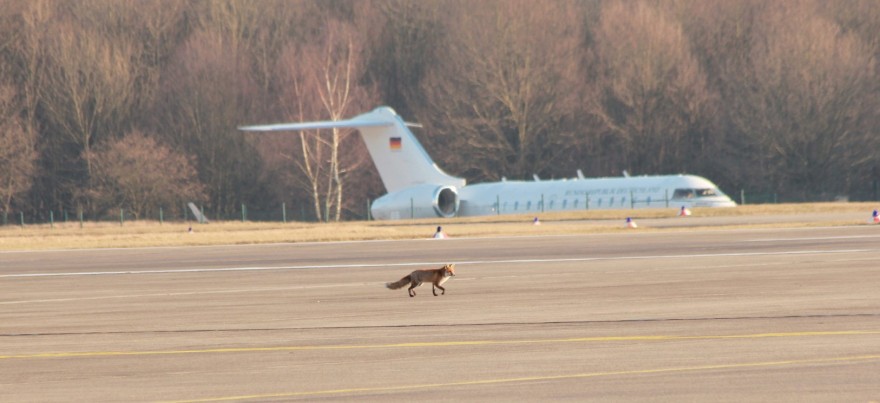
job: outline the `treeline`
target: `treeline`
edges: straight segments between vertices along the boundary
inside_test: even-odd
[[[828,200],[842,195],[861,200],[876,198],[880,145],[880,0],[691,0],[477,1],[455,0],[259,0],[0,0],[0,211],[38,216],[48,211],[80,211],[97,218],[123,208],[141,217],[155,216],[159,208],[174,216],[191,200],[204,206],[210,217],[234,217],[243,203],[254,209],[305,205],[312,218],[332,220],[363,216],[366,201],[385,192],[359,138],[346,131],[293,134],[246,134],[235,128],[244,124],[343,118],[386,104],[426,128],[415,133],[444,170],[474,182],[506,178],[571,177],[579,168],[589,175],[692,173],[707,176],[727,191],[774,192],[782,200]]]

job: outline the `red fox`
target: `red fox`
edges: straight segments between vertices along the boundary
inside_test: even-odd
[[[440,268],[431,270],[417,270],[397,281],[392,283],[386,283],[386,287],[390,289],[398,289],[404,287],[407,283],[411,284],[408,290],[410,298],[416,295],[414,288],[418,287],[424,282],[431,282],[433,295],[437,297],[436,288],[441,290],[441,295],[445,295],[445,289],[441,285],[451,277],[455,276],[454,269],[454,264],[447,264]]]

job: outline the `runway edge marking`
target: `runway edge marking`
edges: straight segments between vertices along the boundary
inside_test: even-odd
[[[82,276],[131,275],[160,274],[177,274],[217,272],[291,270],[314,269],[361,268],[382,267],[401,267],[420,266],[444,264],[450,262],[406,262],[402,263],[381,263],[359,264],[282,266],[260,267],[206,268],[201,269],[135,270],[96,272],[27,273],[7,274],[0,275],[0,278],[24,278],[47,277]],[[453,263],[462,265],[544,263],[631,260],[671,259],[686,258],[731,257],[803,255],[857,253],[876,252],[876,250],[868,249],[843,249],[839,250],[822,250],[732,253],[677,255],[628,256],[593,257],[548,259],[521,259],[474,261],[458,261]]]

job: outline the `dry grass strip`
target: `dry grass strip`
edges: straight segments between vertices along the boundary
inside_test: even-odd
[[[154,221],[131,221],[123,224],[104,222],[100,223],[86,222],[81,229],[79,223],[56,223],[53,228],[49,224],[0,227],[0,250],[34,250],[88,248],[111,248],[305,242],[430,238],[437,225],[442,225],[445,231],[454,237],[477,237],[503,235],[554,235],[600,233],[624,231],[623,221],[627,217],[638,219],[676,219],[678,209],[601,210],[462,218],[330,223],[274,222],[213,222],[206,224],[176,222],[160,224]],[[782,224],[786,226],[849,225],[866,224],[873,209],[878,208],[878,203],[811,203],[807,204],[777,204],[740,206],[735,208],[693,209],[693,217],[722,217],[776,215],[829,215],[826,221],[813,219]],[[831,213],[864,213],[864,219],[857,222],[835,219]],[[544,225],[534,226],[531,222],[537,214]]]

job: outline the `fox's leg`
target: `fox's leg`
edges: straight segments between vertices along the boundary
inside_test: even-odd
[[[436,289],[435,291],[434,287],[438,288],[442,291],[441,295],[445,295],[445,288],[441,286],[438,284],[432,284],[432,289],[434,296],[437,296]]]
[[[413,281],[408,289],[410,297],[414,297],[416,294],[414,290],[414,288],[415,288],[421,285],[421,282],[419,282]]]

